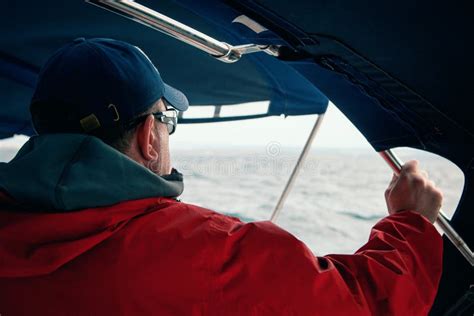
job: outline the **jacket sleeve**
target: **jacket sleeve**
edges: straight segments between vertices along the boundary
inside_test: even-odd
[[[427,315],[436,295],[442,271],[442,238],[433,225],[421,215],[409,211],[405,211],[386,217],[375,225],[372,230],[368,242],[353,255],[329,255],[325,257],[333,264],[336,273],[340,274],[347,288],[372,315]]]
[[[227,303],[234,297],[238,297],[235,309],[245,306],[252,306],[252,315],[427,315],[435,297],[442,270],[442,239],[432,224],[419,214],[409,211],[405,211],[384,218],[373,227],[368,242],[353,255],[332,255],[317,257],[300,241],[287,232],[269,222],[247,223],[226,236],[227,252],[219,266],[225,272],[222,286],[227,290],[223,292]]]

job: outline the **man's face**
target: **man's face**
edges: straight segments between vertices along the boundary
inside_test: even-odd
[[[158,154],[157,160],[151,160],[147,166],[150,170],[159,175],[163,175],[171,173],[171,167],[169,145],[169,135],[168,130],[166,125],[158,120],[154,119],[154,127],[151,132],[155,135],[154,139],[150,144],[155,150]],[[164,103],[161,99],[152,107],[152,112],[163,112],[167,110]]]
[[[171,167],[169,147],[169,136],[167,124],[163,123],[150,113],[163,112],[167,110],[165,105],[161,99],[152,106],[147,115],[145,121],[138,126],[135,133],[129,148],[125,153],[129,157],[153,172],[158,175],[165,175],[171,173]]]

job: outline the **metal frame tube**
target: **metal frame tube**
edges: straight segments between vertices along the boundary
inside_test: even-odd
[[[220,41],[209,36],[171,18],[138,3],[132,0],[85,0],[87,2],[108,10],[145,25],[197,48],[211,55],[224,62],[230,63],[238,61],[244,53],[245,54],[263,51],[274,56],[278,56],[278,47],[266,45],[248,44],[236,46]]]
[[[309,150],[314,139],[316,135],[319,130],[324,118],[324,114],[320,114],[317,119],[313,127],[305,144],[301,153],[291,174],[271,216],[270,221],[275,222],[277,219],[286,200],[288,195],[291,190],[298,175],[303,164],[307,157]]]
[[[444,212],[440,210],[436,223],[446,235],[453,244],[472,266],[474,266],[474,257],[473,253],[465,242],[452,226],[451,226],[448,218]],[[399,158],[390,150],[379,152],[379,153],[396,174],[399,174],[401,170],[403,164]]]

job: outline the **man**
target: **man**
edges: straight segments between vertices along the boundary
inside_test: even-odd
[[[333,255],[316,258],[305,245],[290,234],[269,222],[243,223],[234,218],[176,200],[183,190],[182,176],[171,167],[168,144],[169,136],[176,128],[176,111],[185,111],[189,104],[183,94],[164,83],[149,59],[138,48],[126,43],[109,39],[78,39],[59,50],[50,58],[41,71],[30,109],[34,125],[39,135],[30,139],[11,162],[0,165],[0,315],[347,315],[426,315],[434,299],[441,273],[442,241],[433,225],[441,205],[442,195],[419,169],[416,162],[406,163],[399,177],[395,175],[386,192],[389,216],[381,220],[373,229],[368,243],[353,255]]]

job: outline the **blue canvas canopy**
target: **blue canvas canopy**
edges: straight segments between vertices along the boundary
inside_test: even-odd
[[[272,115],[298,115],[324,113],[327,106],[326,96],[351,120],[377,151],[403,146],[423,149],[445,157],[457,164],[465,174],[465,187],[461,201],[452,219],[452,224],[472,248],[474,243],[474,233],[471,228],[474,218],[474,162],[474,126],[469,109],[471,102],[470,74],[474,70],[472,58],[474,49],[471,39],[474,25],[467,2],[452,4],[439,1],[388,1],[356,2],[348,0],[324,1],[294,0],[214,0],[140,1],[145,5],[214,37],[233,44],[259,43],[284,46],[278,59],[260,52],[245,56],[237,63],[225,64],[195,49],[134,22],[78,1],[48,1],[5,2],[0,25],[2,40],[0,52],[0,136],[7,137],[15,133],[33,134],[29,121],[28,103],[38,68],[55,49],[75,37],[111,37],[132,42],[144,49],[158,66],[166,80],[187,94],[192,104],[232,105],[237,103],[265,100],[271,101],[268,113],[253,117]],[[474,281],[473,269],[449,243],[445,242],[443,277],[432,314],[441,315],[460,298]],[[268,29],[258,33],[233,20],[242,14]],[[218,121],[223,118],[210,118],[186,122]]]
[[[181,119],[180,123],[193,123],[261,117],[276,115],[300,115],[321,113],[325,112],[328,102],[326,97],[311,83],[291,67],[265,54],[249,56],[236,64],[224,64],[204,53],[138,24],[107,12],[81,1],[32,1],[22,2],[8,1],[4,8],[0,28],[2,36],[0,51],[0,98],[2,102],[0,109],[0,137],[9,137],[15,133],[33,135],[28,109],[29,102],[39,68],[56,49],[77,37],[108,37],[128,41],[142,48],[156,64],[165,80],[183,91],[188,97],[192,105],[234,105],[240,103],[269,100],[270,104],[268,112],[246,117],[220,117],[205,119]],[[168,14],[222,40],[234,43],[247,40],[222,29],[217,29],[205,19],[169,1],[160,1],[159,8]],[[278,38],[269,31],[261,36],[272,38]]]

